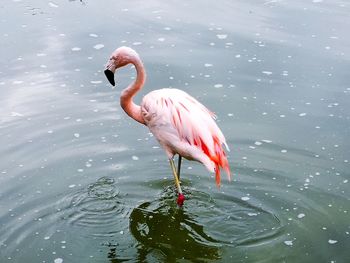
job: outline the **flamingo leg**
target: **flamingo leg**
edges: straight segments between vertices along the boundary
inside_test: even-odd
[[[177,173],[178,178],[180,181],[180,175],[181,165],[182,157],[183,156],[179,155],[178,160],[178,164],[177,168],[178,166]]]
[[[175,166],[174,161],[173,159],[169,159],[170,164],[174,177],[176,186],[178,190],[178,193],[181,194],[182,194],[182,192],[179,179],[177,174]]]
[[[178,193],[177,204],[181,207],[183,204],[185,200],[185,196],[183,195],[178,176],[178,174],[177,174],[174,162],[173,158],[169,159],[170,165],[174,176],[176,187],[177,185]]]

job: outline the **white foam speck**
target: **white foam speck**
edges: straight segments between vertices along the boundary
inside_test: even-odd
[[[55,260],[54,258],[54,263],[62,263],[63,261],[63,259],[61,258],[56,258]]]
[[[44,240],[46,240],[50,239],[50,236],[46,236],[45,235]]]
[[[343,181],[344,184],[349,182],[348,181],[347,179]]]
[[[257,140],[254,144],[258,146],[261,145],[262,145],[262,143],[258,141]]]
[[[216,35],[218,39],[226,39],[227,38],[227,34],[218,34]]]
[[[102,44],[96,44],[94,47],[94,49],[98,50],[104,48],[104,45]]]
[[[132,43],[132,45],[137,46],[142,44],[142,42],[136,42]]]
[[[284,240],[284,244],[288,246],[292,246],[293,245],[293,241],[289,240],[285,241]]]
[[[163,42],[165,41],[165,38],[158,38],[158,41]]]
[[[58,6],[56,3],[50,2],[48,4],[50,7],[57,8]]]
[[[273,73],[270,71],[262,71],[262,73],[267,75],[271,75]]]
[[[92,84],[100,84],[103,82],[100,80],[95,80],[97,81],[93,80],[89,82]]]
[[[286,153],[288,151],[286,149],[282,149],[281,152],[282,153]]]
[[[301,117],[306,116],[306,113],[300,113],[299,116]]]
[[[272,143],[272,141],[271,140],[267,140],[265,139],[260,141],[267,143]]]
[[[207,67],[212,67],[214,65],[210,63],[205,63],[204,66]]]
[[[250,198],[246,196],[245,197],[241,197],[241,200],[246,201],[250,200]]]
[[[217,88],[222,88],[224,86],[221,84],[215,84],[214,87]]]
[[[339,241],[335,240],[329,239],[328,242],[330,244],[335,244]]]
[[[248,213],[248,216],[257,216],[259,214],[255,213]]]
[[[300,219],[306,216],[304,215],[306,214],[301,213],[300,214],[299,213],[297,217]]]
[[[74,47],[70,50],[75,51],[80,51],[82,49],[79,47]]]
[[[72,188],[73,188],[77,185],[74,184],[72,184],[67,187]]]
[[[80,136],[80,134],[78,133],[74,133],[74,137],[79,138]]]
[[[16,112],[11,112],[11,116],[14,117],[20,117],[25,116],[23,114]]]
[[[96,34],[92,33],[88,35],[91,37],[97,38],[99,36]]]
[[[138,156],[132,156],[132,159],[136,161],[140,159],[139,158]]]

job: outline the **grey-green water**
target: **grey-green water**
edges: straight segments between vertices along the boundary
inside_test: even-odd
[[[350,230],[349,177],[350,145],[350,89],[349,82],[350,60],[350,3],[346,1],[133,1],[71,1],[7,0],[0,3],[0,144],[0,262],[325,262],[350,262]],[[183,166],[183,187],[188,199],[181,210],[176,206],[173,182],[166,156],[146,128],[127,117],[118,105],[119,92],[134,78],[133,68],[122,69],[117,75],[117,89],[112,89],[103,76],[104,65],[111,52],[120,45],[132,46],[141,54],[148,73],[147,84],[136,100],[153,89],[165,87],[181,88],[200,100],[218,115],[218,122],[230,146],[229,160],[233,175],[233,182],[224,179],[221,189],[217,189],[213,178],[199,163],[185,162]]]

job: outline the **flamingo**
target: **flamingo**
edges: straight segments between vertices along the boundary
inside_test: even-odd
[[[133,98],[138,91],[143,88],[146,78],[145,68],[137,52],[131,48],[122,46],[116,49],[111,55],[106,65],[104,72],[111,85],[115,86],[114,74],[116,70],[129,64],[133,64],[136,70],[137,75],[135,81],[121,92],[120,100],[120,104],[126,114],[138,122],[147,126],[164,150],[168,158],[178,192],[177,205],[182,206],[185,200],[180,183],[180,173],[182,157],[189,160],[194,160],[203,164],[210,172],[215,173],[216,183],[220,188],[220,168],[224,169],[230,181],[230,170],[228,161],[223,146],[229,151],[225,138],[223,134],[215,122],[216,116],[197,100],[182,90],[166,88],[152,91],[143,97],[140,106],[134,103]],[[174,158],[178,154],[178,168],[175,167]]]

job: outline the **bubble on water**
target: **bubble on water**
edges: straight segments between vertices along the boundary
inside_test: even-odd
[[[288,151],[286,149],[282,149],[281,152],[282,153],[286,153]]]
[[[139,160],[139,157],[134,155],[133,157],[132,155],[132,160],[136,160],[135,161]]]
[[[50,236],[46,236],[45,235],[44,240],[46,240],[50,239]]]
[[[217,88],[222,88],[224,86],[221,84],[215,84],[214,87]]]
[[[306,113],[300,113],[299,116],[301,117],[306,116]]]
[[[73,51],[80,51],[82,49],[79,47],[74,47],[70,49]]]
[[[61,258],[56,258],[55,260],[54,258],[54,263],[62,263],[63,261],[63,259]]]
[[[96,44],[96,46],[95,44],[93,48],[97,50],[104,48],[104,44]]]

